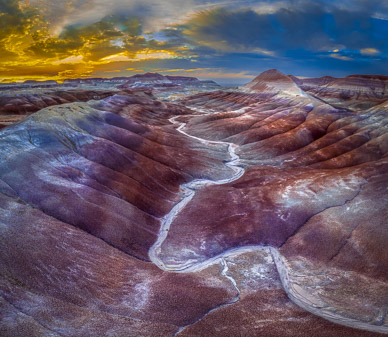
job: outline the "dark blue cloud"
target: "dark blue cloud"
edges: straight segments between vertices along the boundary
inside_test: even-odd
[[[330,1],[306,1],[290,2],[285,6],[280,6],[270,13],[263,13],[253,8],[234,9],[226,8],[218,8],[201,12],[185,23],[164,31],[169,38],[177,43],[190,44],[206,65],[210,66],[213,60],[213,66],[225,64],[229,67],[240,70],[242,65],[249,72],[251,67],[272,63],[271,67],[283,66],[288,73],[296,73],[323,74],[322,70],[331,74],[348,73],[376,73],[387,74],[388,44],[388,21],[381,18],[388,15],[387,6],[377,1],[346,1],[340,4]],[[300,67],[301,62],[306,69]]]
[[[241,78],[245,79],[269,68],[277,68],[286,73],[308,76],[330,75],[339,76],[355,73],[388,74],[388,2],[379,0],[285,0],[279,1],[229,0],[114,0],[107,2],[92,0],[75,0],[66,5],[62,2],[46,0],[31,0],[37,7],[19,6],[20,0],[0,0],[0,53],[2,57],[0,63],[7,71],[19,62],[22,73],[25,61],[30,61],[31,70],[38,62],[61,64],[69,59],[79,63],[78,67],[82,74],[82,65],[87,73],[93,75],[93,71],[121,71],[125,74],[128,69],[154,71],[198,68],[212,75],[227,71],[232,79],[234,74],[242,74]],[[134,60],[138,53],[142,56],[159,51],[164,58],[171,54],[171,59]],[[20,53],[9,43],[10,39],[24,40],[25,44],[19,44]]]

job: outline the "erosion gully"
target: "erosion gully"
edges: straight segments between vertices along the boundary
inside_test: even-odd
[[[297,291],[290,280],[289,276],[291,272],[285,259],[276,248],[262,245],[251,245],[230,249],[218,255],[204,261],[190,260],[178,265],[166,265],[159,256],[163,242],[166,240],[171,224],[177,216],[193,198],[197,190],[205,186],[226,184],[237,180],[245,173],[245,169],[241,164],[240,159],[236,152],[237,145],[233,143],[221,141],[213,141],[201,138],[188,134],[185,130],[186,123],[176,121],[182,115],[177,115],[168,120],[175,125],[180,124],[176,130],[188,137],[196,140],[208,145],[218,144],[227,146],[230,159],[224,164],[233,170],[233,174],[230,178],[218,180],[202,179],[196,179],[188,183],[182,184],[180,187],[184,196],[182,200],[173,207],[170,212],[161,219],[161,225],[157,240],[149,251],[150,260],[160,269],[168,272],[183,273],[187,273],[199,271],[204,269],[211,265],[218,263],[223,267],[221,274],[228,279],[236,290],[238,295],[230,302],[223,305],[230,305],[238,301],[240,296],[240,292],[234,279],[226,273],[228,272],[227,258],[250,252],[261,252],[266,251],[270,254],[279,274],[282,285],[289,298],[300,307],[316,315],[338,324],[360,329],[383,333],[388,333],[385,328],[371,325],[367,323],[348,318],[325,310],[326,306],[317,306],[312,299]],[[216,113],[210,110],[193,109],[206,115]],[[176,336],[189,326],[200,321],[203,317],[197,321],[187,326],[182,327],[173,335]],[[204,316],[217,309],[218,307],[208,312]]]

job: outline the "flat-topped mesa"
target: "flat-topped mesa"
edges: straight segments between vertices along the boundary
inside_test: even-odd
[[[241,87],[243,91],[276,95],[277,94],[284,94],[294,96],[303,96],[304,94],[302,90],[298,86],[291,78],[279,71],[275,69],[271,69],[262,73],[250,82]]]
[[[362,78],[366,79],[377,80],[388,81],[388,76],[384,75],[360,75],[354,74],[356,75],[349,75],[345,78]]]
[[[155,80],[171,81],[175,82],[177,81],[190,82],[194,82],[199,81],[198,78],[194,77],[180,76],[171,76],[169,75],[165,76],[158,73],[147,73],[143,74],[138,74],[128,78],[129,81],[133,80],[134,81],[139,81],[145,82]]]
[[[164,76],[158,73],[147,73],[145,74],[138,74],[128,78],[128,82],[136,82],[138,81],[147,83],[148,82],[161,81],[168,82],[168,79]]]
[[[177,84],[172,81],[168,78],[158,73],[147,73],[145,74],[138,74],[128,78],[126,82],[122,84],[119,88],[123,88],[146,87],[151,87],[153,88],[162,86],[166,86],[170,87],[173,86],[177,86]]]
[[[217,85],[214,81],[202,81],[195,77],[177,76],[165,76],[158,73],[148,73],[144,74],[137,74],[127,79],[129,80],[118,88],[129,88],[143,86],[147,86],[145,87],[152,86],[152,87],[159,86],[175,86],[177,87],[186,85],[189,86],[196,86],[204,84],[208,84]]]

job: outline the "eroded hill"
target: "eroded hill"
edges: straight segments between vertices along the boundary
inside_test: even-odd
[[[335,84],[356,97],[347,100],[336,94],[334,105],[328,98],[330,78],[308,84],[272,70],[260,75],[249,84],[237,90],[222,90],[200,93],[172,103],[159,101],[146,89],[119,91],[88,101],[51,105],[0,132],[1,281],[1,331],[4,336],[162,336],[274,336],[369,336],[388,332],[388,251],[385,243],[388,239],[388,163],[387,102],[377,89],[367,89],[371,82],[383,78],[359,80],[351,77],[348,84]]]

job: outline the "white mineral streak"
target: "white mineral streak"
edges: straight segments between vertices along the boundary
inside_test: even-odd
[[[160,231],[156,243],[149,249],[149,256],[152,262],[161,269],[165,271],[180,273],[186,273],[199,271],[217,263],[224,267],[221,274],[229,280],[235,289],[239,292],[237,285],[234,279],[227,274],[228,270],[226,259],[245,253],[265,250],[271,254],[279,274],[284,289],[291,300],[301,308],[335,323],[355,328],[388,334],[388,328],[383,325],[375,325],[346,317],[335,313],[335,308],[328,308],[321,299],[313,295],[299,285],[293,283],[290,276],[292,272],[285,259],[276,248],[259,245],[254,245],[246,246],[230,249],[219,255],[210,258],[204,261],[199,261],[195,259],[189,259],[178,265],[167,266],[158,255],[161,253],[161,246],[167,237],[171,224],[177,216],[193,198],[197,190],[206,185],[218,185],[230,183],[238,179],[245,173],[245,169],[240,165],[239,156],[235,153],[237,145],[232,143],[220,141],[212,141],[193,136],[183,131],[187,123],[180,123],[181,125],[176,129],[181,133],[188,137],[209,145],[216,144],[227,145],[230,159],[224,164],[232,169],[234,173],[232,177],[216,181],[207,179],[197,179],[181,186],[184,197],[171,211],[162,218]],[[169,119],[170,122],[177,123],[176,119],[182,116],[176,116]],[[197,110],[209,114],[215,112],[202,110]],[[176,335],[180,333],[185,327],[178,330]]]
[[[159,255],[161,251],[161,247],[167,236],[171,225],[177,215],[181,212],[194,196],[196,191],[197,190],[206,185],[217,185],[230,183],[240,178],[244,174],[245,170],[243,167],[239,166],[239,157],[235,152],[237,146],[236,144],[220,141],[211,141],[207,140],[187,134],[184,130],[186,123],[181,123],[177,130],[188,137],[195,139],[206,144],[220,144],[227,145],[230,158],[228,162],[224,164],[232,169],[234,173],[232,177],[225,179],[215,181],[207,179],[196,179],[186,184],[181,185],[181,189],[183,193],[184,197],[179,203],[175,205],[171,211],[162,218],[161,225],[157,241],[155,243],[150,249],[149,254],[151,261],[161,269],[167,271],[182,271],[186,272],[203,269],[201,262],[198,265],[196,260],[189,260],[181,265],[172,267],[166,266],[164,262],[160,259]],[[176,116],[169,119],[172,123],[176,123],[175,119],[181,116]],[[203,262],[207,265],[209,265],[210,260]],[[210,259],[215,263],[214,259]],[[216,259],[222,259],[220,257]]]

